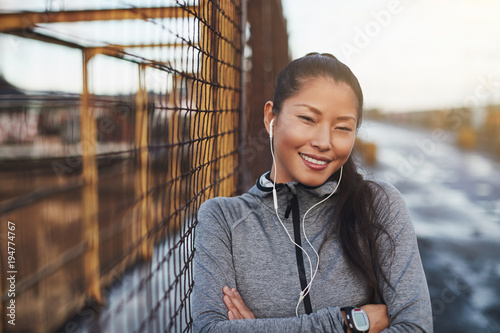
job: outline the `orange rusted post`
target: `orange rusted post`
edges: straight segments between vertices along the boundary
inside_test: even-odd
[[[84,255],[84,270],[87,295],[96,300],[100,305],[102,301],[100,283],[100,262],[99,251],[100,241],[99,237],[98,180],[98,176],[96,158],[97,132],[96,127],[96,120],[93,113],[93,108],[89,105],[88,78],[88,63],[94,54],[87,50],[83,50],[83,91],[81,97],[81,103],[80,116],[81,128],[82,170],[82,175],[84,183],[82,198],[82,222],[84,239],[87,244],[87,249]]]
[[[135,196],[136,208],[135,206],[136,217],[134,223],[134,232],[133,239],[139,241],[133,243],[138,245],[138,255],[143,259],[148,259],[152,257],[152,248],[149,244],[148,237],[148,198],[149,198],[147,185],[148,163],[148,118],[147,111],[148,99],[145,78],[146,64],[139,64],[138,68],[139,82],[139,86],[136,98],[135,129],[135,146],[138,152],[136,161],[135,180],[134,184],[135,190]]]
[[[210,28],[215,29],[215,21],[213,11],[213,4],[207,0],[202,0],[199,2],[200,12],[200,27],[201,35],[204,36],[202,45],[203,53],[201,53],[201,77],[203,81],[199,90],[201,95],[199,109],[200,109],[199,122],[200,134],[203,139],[200,146],[201,162],[203,166],[201,173],[201,187],[205,189],[204,194],[206,199],[213,197],[216,193],[211,185],[214,181],[212,174],[214,169],[212,163],[214,148],[214,139],[209,137],[213,134],[213,113],[216,97],[215,88],[206,82],[215,82],[214,67],[214,60],[210,57],[213,53],[215,46],[213,35],[215,34]]]
[[[216,109],[220,110],[218,115],[219,119],[219,125],[214,130],[218,133],[217,141],[218,153],[223,153],[234,152],[237,144],[237,137],[233,131],[238,123],[238,114],[232,111],[239,108],[239,98],[234,98],[238,93],[236,88],[239,84],[239,73],[237,69],[240,65],[240,59],[237,55],[237,48],[240,42],[239,31],[235,29],[232,23],[225,17],[219,17],[218,28],[222,37],[222,41],[218,43],[217,58],[219,59],[221,68],[218,77],[219,85],[230,87],[234,89],[218,89],[218,95]],[[219,179],[224,179],[221,183],[218,195],[227,196],[234,195],[236,187],[236,175],[228,176],[233,173],[236,167],[234,154],[230,154],[218,160],[218,164]],[[224,12],[231,12],[234,4],[228,0],[222,0],[219,5]]]

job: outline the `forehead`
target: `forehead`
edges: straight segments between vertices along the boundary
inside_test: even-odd
[[[338,82],[326,77],[318,77],[316,78],[308,78],[303,81],[299,90],[284,102],[284,106],[291,107],[299,105],[306,105],[318,110],[326,114],[331,114],[334,116],[352,116],[358,119],[358,104],[356,96],[352,88],[344,82]]]

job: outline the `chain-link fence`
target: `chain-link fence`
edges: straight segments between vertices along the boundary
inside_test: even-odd
[[[3,127],[1,152],[2,200],[2,285],[3,329],[10,331],[44,331],[57,329],[68,315],[79,310],[89,296],[98,303],[111,302],[116,311],[99,319],[103,331],[164,331],[185,329],[189,323],[189,298],[192,286],[191,269],[195,215],[201,202],[214,195],[235,195],[238,172],[237,160],[242,47],[241,6],[238,1],[201,1],[190,4],[181,2],[155,7],[159,1],[142,1],[141,7],[117,6],[111,10],[98,8],[52,12],[1,14],[2,32],[80,51],[82,67],[82,91],[80,95],[10,93],[3,96],[0,111],[2,122],[16,124],[21,130],[7,132],[9,126]],[[9,297],[7,279],[7,229],[9,220],[15,224],[15,267],[15,297]],[[118,86],[121,79],[136,89],[120,94],[109,92],[96,81],[117,71],[106,72],[106,65],[124,68],[124,73],[114,80]],[[104,288],[124,279],[127,267],[133,271],[139,268],[140,279],[135,279],[120,295],[103,293]],[[10,299],[15,300],[15,326],[6,321]],[[81,318],[101,315],[97,311]]]
[[[190,331],[190,307],[196,214],[201,203],[212,196],[234,196],[249,187],[265,164],[262,158],[267,147],[262,140],[262,111],[265,100],[271,98],[275,74],[288,62],[286,23],[281,14],[281,1],[207,0],[191,1],[145,0],[132,2],[111,0],[91,3],[84,1],[28,1],[0,9],[0,53],[6,61],[0,67],[0,161],[1,313],[0,326],[3,332],[69,332],[73,331],[138,332]],[[21,67],[9,67],[9,53],[15,64],[22,63]],[[30,88],[40,77],[44,80],[37,89]]]

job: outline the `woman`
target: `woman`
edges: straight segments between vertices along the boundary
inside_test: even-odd
[[[314,53],[293,61],[279,74],[273,99],[265,104],[264,123],[270,136],[273,159],[271,171],[263,175],[249,192],[234,198],[217,198],[206,201],[199,210],[195,244],[193,301],[192,308],[194,331],[227,332],[417,332],[432,332],[432,319],[429,295],[413,228],[403,200],[397,190],[388,183],[365,181],[357,171],[351,153],[362,116],[363,96],[359,83],[348,67],[329,54]]]

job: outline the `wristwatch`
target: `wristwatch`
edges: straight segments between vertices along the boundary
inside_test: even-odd
[[[369,319],[367,315],[363,309],[355,307],[346,307],[340,309],[346,312],[346,315],[349,327],[355,333],[364,333],[369,331],[370,326]],[[347,327],[345,327],[343,331],[347,332]]]

